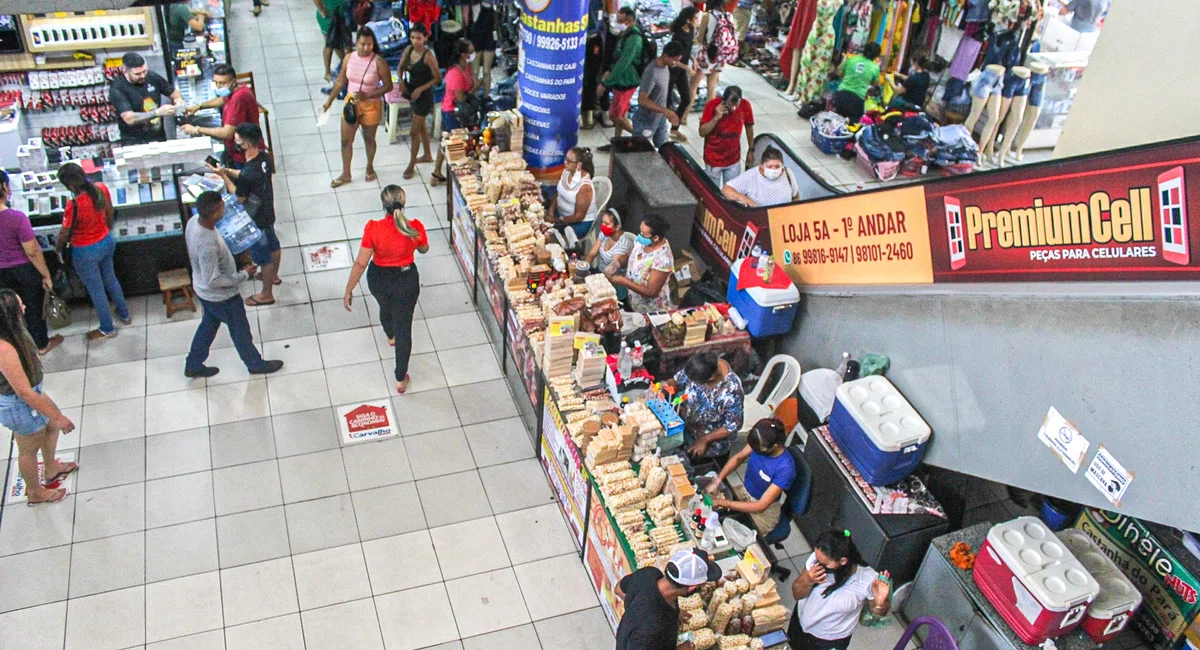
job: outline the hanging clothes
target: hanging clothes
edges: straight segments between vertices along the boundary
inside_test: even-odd
[[[817,14],[818,0],[797,0],[787,38],[784,44],[779,64],[784,79],[790,79],[793,52],[806,43]]]
[[[801,100],[807,101],[823,96],[823,88],[829,72],[835,38],[833,30],[833,22],[842,0],[818,0],[817,12],[801,57],[801,68],[796,85],[797,94]]]
[[[946,0],[943,9],[943,21],[946,26],[954,27],[958,27],[966,11],[966,0]]]
[[[846,29],[846,22],[849,11],[850,2],[844,2],[835,15],[833,26],[835,36],[834,49],[835,52],[841,52],[845,41]]]
[[[872,0],[860,0],[851,14],[851,32],[846,51],[852,53],[860,52],[868,39],[873,9]]]

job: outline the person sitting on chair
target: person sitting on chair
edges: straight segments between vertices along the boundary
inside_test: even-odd
[[[568,151],[564,158],[564,170],[557,187],[557,199],[551,202],[548,220],[561,230],[570,227],[579,239],[585,238],[590,230],[596,217],[597,209],[593,184],[594,166],[590,151],[583,147],[574,147]]]
[[[689,359],[681,370],[668,383],[687,396],[680,411],[685,423],[684,439],[689,457],[695,466],[707,461],[723,467],[728,463],[731,439],[743,426],[744,391],[740,379],[728,363],[713,352],[698,352]]]
[[[747,445],[740,451],[732,456],[706,491],[711,495],[719,494],[721,484],[745,462],[747,466],[743,486],[733,488],[736,500],[713,498],[713,508],[721,510],[746,514],[760,533],[766,534],[774,530],[782,516],[782,497],[792,486],[798,474],[795,462],[785,445],[786,434],[782,422],[775,418],[764,418],[755,424],[747,436]]]

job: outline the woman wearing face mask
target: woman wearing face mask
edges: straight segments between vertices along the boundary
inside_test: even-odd
[[[773,530],[782,517],[781,498],[791,488],[796,476],[796,464],[784,445],[786,436],[782,422],[774,418],[765,418],[754,425],[747,437],[747,446],[732,456],[706,490],[711,495],[719,495],[721,484],[745,462],[746,468],[743,485],[734,487],[735,500],[712,498],[712,508],[733,512],[735,517],[744,515],[759,532],[764,534]]]
[[[768,147],[763,151],[761,164],[747,170],[725,184],[721,191],[725,198],[751,206],[767,206],[783,204],[799,199],[799,188],[793,176],[784,166],[782,153],[774,147]]]
[[[78,464],[60,462],[55,458],[59,434],[73,431],[75,426],[51,399],[42,392],[44,374],[41,362],[23,322],[24,312],[37,306],[26,307],[16,292],[4,288],[0,293],[0,424],[12,431],[17,442],[19,471],[27,487],[27,505],[32,506],[59,501],[66,497],[66,489],[56,488],[59,482],[78,468]],[[39,481],[38,451],[43,453],[45,485]]]
[[[99,328],[86,334],[88,340],[116,337],[118,332],[113,322],[109,303],[110,298],[122,323],[127,326],[132,324],[131,314],[126,304],[122,288],[114,273],[113,258],[115,251],[115,241],[110,231],[115,219],[115,214],[109,190],[104,184],[89,181],[80,166],[74,163],[68,163],[61,166],[58,172],[58,180],[75,195],[66,205],[61,229],[58,236],[56,248],[61,259],[65,245],[71,245],[71,263],[87,289],[99,320]]]
[[[409,381],[408,369],[412,345],[411,332],[413,317],[420,291],[420,280],[414,257],[416,252],[428,253],[429,243],[425,228],[419,220],[409,218],[404,214],[405,192],[401,187],[388,184],[380,194],[387,217],[367,222],[364,230],[359,253],[352,268],[344,294],[344,309],[351,311],[354,290],[365,271],[371,294],[378,303],[381,323],[390,344],[396,348],[394,377],[397,393],[404,394]]]
[[[795,650],[846,650],[849,646],[853,632],[857,625],[864,601],[876,616],[885,616],[890,608],[890,578],[886,570],[882,575],[865,565],[847,530],[825,532],[818,536],[813,546],[815,551],[806,560],[806,568],[792,584],[792,593],[797,602],[787,631],[789,644]]]
[[[403,179],[413,178],[416,163],[433,161],[430,150],[430,133],[427,119],[433,109],[433,88],[441,82],[441,75],[436,58],[432,51],[426,47],[428,34],[424,24],[414,23],[409,32],[410,46],[404,51],[399,64],[401,94],[409,100],[413,115],[410,133],[410,163],[403,173]],[[418,158],[418,151],[422,146],[425,154]]]
[[[685,422],[684,441],[693,464],[711,462],[723,467],[728,463],[731,438],[743,425],[744,392],[740,379],[727,362],[710,351],[694,354],[669,383],[688,395],[679,413]]]
[[[585,261],[598,271],[611,275],[618,275],[623,273],[630,253],[635,243],[635,236],[631,233],[623,231],[619,214],[616,209],[608,208],[602,214],[599,228],[600,234],[590,251],[585,255]],[[618,299],[624,300],[629,291],[624,287],[616,287]]]
[[[48,336],[47,324],[42,316],[42,307],[46,291],[52,290],[52,280],[40,246],[27,215],[10,207],[8,202],[12,193],[7,173],[0,169],[0,286],[15,290],[23,301],[37,308],[24,311],[25,324],[41,356],[63,343],[63,335]]]
[[[343,115],[341,123],[341,146],[342,174],[331,181],[330,186],[336,188],[351,182],[351,163],[353,155],[353,142],[356,131],[361,127],[367,158],[365,179],[369,184],[377,180],[373,164],[376,151],[376,132],[383,116],[383,96],[392,90],[391,71],[385,59],[379,55],[379,47],[374,32],[365,27],[359,31],[354,52],[345,57],[338,76],[323,107],[323,111],[328,111],[344,86],[348,91],[347,101],[354,101],[358,117],[354,125],[346,122]]]
[[[549,216],[550,222],[561,228],[571,227],[578,238],[583,238],[588,234],[596,217],[596,209],[592,179],[594,168],[590,151],[583,147],[576,147],[568,150],[564,160],[564,170],[558,184],[556,200],[550,205]]]
[[[441,132],[448,132],[459,127],[455,112],[459,103],[466,102],[466,94],[475,92],[476,86],[471,67],[475,54],[474,45],[468,39],[459,39],[455,44],[453,58],[445,77],[444,92],[441,108]],[[431,185],[438,185],[447,181],[441,172],[444,158],[444,150],[439,146],[434,169],[431,175]]]
[[[646,215],[639,227],[639,232],[629,255],[624,276],[605,271],[612,284],[618,288],[626,288],[629,292],[629,299],[632,310],[641,313],[651,313],[673,309],[667,280],[674,271],[674,261],[669,242],[664,237],[670,226],[664,217],[654,213]]]

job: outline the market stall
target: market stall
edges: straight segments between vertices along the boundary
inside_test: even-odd
[[[492,147],[458,130],[442,141],[451,164],[447,193],[453,255],[472,286],[472,296],[502,335],[500,350],[506,375],[519,381],[518,392],[529,399],[519,406],[536,414],[536,449],[545,473],[612,626],[617,626],[623,608],[613,591],[618,581],[639,567],[664,563],[676,547],[696,545],[709,549],[727,570],[732,591],[711,602],[716,585],[688,609],[712,608],[717,620],[695,618],[696,648],[712,648],[721,634],[734,646],[761,647],[763,635],[782,629],[790,612],[782,606],[752,533],[736,547],[726,535],[727,520],[710,542],[688,513],[699,507],[706,515],[712,509],[697,495],[687,457],[670,452],[681,440],[679,416],[655,389],[652,377],[637,354],[609,354],[604,345],[619,341],[624,321],[612,286],[603,274],[576,277],[565,251],[545,238],[541,190],[518,152],[509,150],[517,140],[506,133],[508,145]],[[711,306],[665,316],[657,335],[683,334],[675,347],[704,345],[713,333],[720,339],[723,324],[710,321],[721,311]],[[749,335],[736,336],[724,320],[724,335],[748,346]],[[736,625],[732,603],[722,608],[724,600],[737,598]],[[498,133],[483,141],[499,142]],[[509,372],[510,359],[518,371]]]

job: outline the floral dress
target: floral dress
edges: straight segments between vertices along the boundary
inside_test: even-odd
[[[828,75],[836,36],[834,29],[834,20],[842,4],[842,0],[819,0],[816,17],[802,52],[800,63],[800,72],[797,78],[796,87],[799,98],[804,101],[816,99],[823,95],[823,88]]]
[[[681,369],[673,378],[688,396],[681,411],[685,422],[685,444],[690,445],[697,439],[721,427],[734,434],[724,439],[709,444],[704,455],[708,457],[720,457],[728,453],[731,442],[743,425],[744,391],[739,378],[731,369],[714,389],[688,379],[685,371]]]
[[[655,270],[667,272],[669,274],[674,272],[674,261],[669,242],[665,242],[658,249],[647,251],[641,243],[635,243],[629,255],[625,274],[628,279],[643,286],[649,286],[651,271]],[[634,311],[644,314],[671,309],[669,282],[664,282],[661,290],[657,296],[651,297],[643,296],[634,291],[629,292],[630,304]]]

